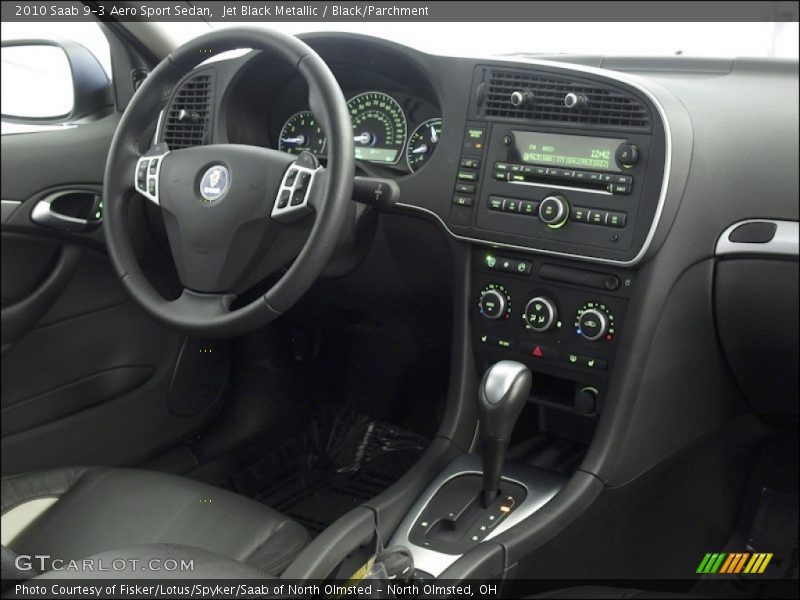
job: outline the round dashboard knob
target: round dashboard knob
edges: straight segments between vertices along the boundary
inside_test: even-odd
[[[539,219],[543,222],[551,229],[555,229],[559,228],[565,224],[569,216],[569,205],[566,199],[561,196],[554,195],[546,197],[539,205]]]
[[[557,310],[554,302],[548,298],[542,296],[538,296],[531,299],[526,305],[524,310],[523,317],[526,327],[538,333],[543,333],[551,329],[555,324],[557,317]]]
[[[588,341],[595,341],[600,339],[608,332],[609,326],[609,319],[607,314],[603,311],[596,308],[587,308],[580,316],[578,320],[579,334]]]
[[[479,302],[481,313],[486,319],[495,320],[500,318],[505,314],[508,304],[507,299],[503,293],[495,289],[489,289],[482,291]]]
[[[578,108],[583,106],[588,103],[588,99],[584,95],[571,92],[565,95],[564,100],[564,105],[568,108]]]
[[[511,93],[510,98],[509,98],[512,105],[516,107],[524,107],[532,102],[534,98],[533,93],[529,90],[519,90]]]

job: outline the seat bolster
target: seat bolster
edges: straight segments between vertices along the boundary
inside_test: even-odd
[[[141,544],[93,555],[71,563],[65,563],[60,569],[48,571],[34,580],[49,579],[226,579],[230,580],[247,579],[271,580],[275,578],[254,567],[199,548],[165,543],[163,544]]]
[[[293,561],[311,539],[306,529],[295,521],[285,520],[267,540],[247,558],[246,563],[268,573],[278,575]]]
[[[50,570],[52,561],[69,561],[144,544],[163,544],[199,548],[218,556],[241,562],[273,575],[279,575],[308,542],[308,534],[301,525],[263,504],[238,494],[185,477],[144,470],[99,467],[81,470],[70,470],[55,478],[57,484],[43,485],[38,473],[18,478],[12,490],[3,479],[3,504],[11,506],[22,496],[21,489],[41,495],[46,492],[52,495],[67,488],[51,506],[5,544],[18,554],[47,556],[40,571]],[[8,487],[11,499],[4,497]]]
[[[17,506],[31,500],[48,497],[60,497],[75,485],[90,469],[89,467],[73,467],[53,469],[37,472],[26,473],[5,477],[0,480],[0,490],[2,498],[0,514],[4,514]]]

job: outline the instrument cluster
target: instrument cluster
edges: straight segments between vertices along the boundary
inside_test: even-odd
[[[387,93],[379,91],[364,91],[351,96],[348,105],[353,128],[356,160],[383,165],[394,170],[416,172],[426,164],[435,151],[441,137],[443,122],[441,117],[435,116],[417,120],[417,109],[410,116],[397,99]],[[326,139],[324,131],[310,111],[304,109],[289,116],[281,127],[276,146],[281,151],[297,154],[303,151],[309,151],[320,157],[326,157]]]

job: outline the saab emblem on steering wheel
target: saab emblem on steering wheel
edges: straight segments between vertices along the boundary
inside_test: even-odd
[[[217,165],[208,169],[204,174],[200,182],[200,193],[203,199],[208,202],[213,202],[219,199],[227,192],[230,182],[230,175],[228,169],[221,165]]]

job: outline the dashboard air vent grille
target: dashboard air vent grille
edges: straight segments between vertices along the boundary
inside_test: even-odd
[[[183,83],[173,98],[166,115],[163,138],[171,150],[206,144],[210,127],[212,104],[212,95],[214,83],[213,72],[206,72],[194,76]]]
[[[568,77],[555,77],[547,74],[490,69],[485,78],[484,92],[480,106],[484,116],[566,124],[635,129],[641,130],[650,128],[650,111],[638,97],[621,89],[595,82]],[[511,95],[518,91],[525,92],[530,100],[515,106],[511,101]],[[581,106],[568,107],[565,103],[566,94],[574,94],[582,99]]]

